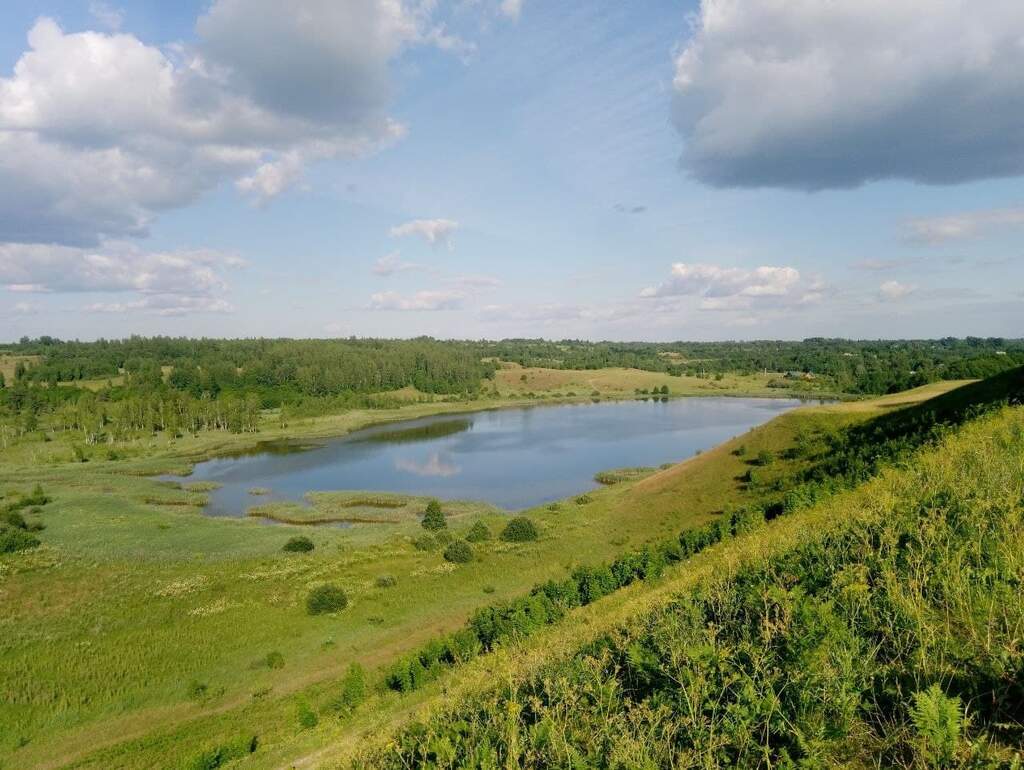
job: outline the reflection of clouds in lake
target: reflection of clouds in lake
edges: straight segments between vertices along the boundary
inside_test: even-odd
[[[441,477],[451,477],[461,472],[461,468],[449,460],[443,459],[440,452],[435,452],[425,461],[421,462],[413,459],[399,458],[394,461],[396,469],[422,476]]]

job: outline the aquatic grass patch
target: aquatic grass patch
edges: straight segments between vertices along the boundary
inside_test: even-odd
[[[594,476],[594,481],[603,485],[609,486],[626,482],[639,480],[656,473],[658,469],[653,467],[625,467],[598,472]]]

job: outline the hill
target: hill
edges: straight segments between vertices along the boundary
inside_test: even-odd
[[[418,720],[355,754],[356,767],[463,766],[493,767],[598,766],[616,767],[829,765],[906,767],[957,766],[1017,766],[1024,732],[1024,691],[1021,687],[1024,553],[1024,412],[1019,407],[1024,376],[1019,370],[871,420],[845,432],[847,470],[861,468],[869,445],[890,461],[879,476],[823,502],[711,547],[671,569],[659,583],[635,585],[572,613],[550,629],[513,639],[449,678]],[[937,443],[908,457],[909,448],[939,437]],[[834,454],[818,469],[841,470]]]

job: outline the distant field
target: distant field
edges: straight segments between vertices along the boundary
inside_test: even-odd
[[[813,397],[816,393],[807,387],[769,387],[769,382],[788,384],[780,373],[769,373],[765,375],[725,375],[721,380],[681,376],[677,378],[666,373],[652,372],[635,369],[611,368],[596,370],[570,370],[539,368],[527,368],[507,364],[495,374],[495,385],[500,394],[507,397],[519,397],[532,393],[539,395],[584,396],[595,394],[605,397],[631,397],[639,390],[649,391],[668,387],[670,396],[714,395],[785,396],[796,393]]]
[[[521,593],[580,564],[604,561],[626,549],[708,521],[729,505],[742,504],[749,493],[740,479],[761,449],[780,456],[801,432],[838,427],[871,414],[858,405],[807,408],[789,413],[722,446],[636,482],[627,481],[592,492],[583,505],[570,500],[528,511],[543,535],[536,543],[512,544],[496,540],[505,516],[451,503],[452,530],[463,534],[476,519],[487,523],[493,539],[473,546],[479,559],[461,567],[446,563],[438,550],[417,549],[419,502],[404,502],[404,522],[347,527],[267,525],[255,519],[214,519],[200,514],[205,489],[176,488],[135,474],[184,469],[189,460],[280,435],[330,435],[369,422],[487,406],[485,401],[352,413],[281,428],[270,421],[257,437],[213,433],[171,441],[155,438],[119,450],[123,459],[109,460],[103,447],[89,448],[90,463],[71,463],[70,447],[57,441],[17,447],[0,472],[0,489],[27,489],[39,482],[54,499],[37,517],[46,525],[43,548],[0,558],[0,598],[8,609],[0,661],[14,699],[0,706],[0,747],[8,768],[57,767],[74,760],[82,767],[150,767],[186,761],[199,745],[257,726],[266,745],[296,740],[294,712],[300,701],[322,702],[336,678],[352,660],[374,669],[408,648],[462,623],[475,607]],[[542,374],[551,385],[583,377],[608,395],[661,384],[704,386],[710,383],[622,370],[606,373],[526,370],[528,387],[538,389]],[[327,580],[345,586],[351,606],[337,617],[309,617],[302,607],[307,590]],[[308,555],[281,553],[283,542],[296,533],[308,534],[317,547]],[[313,508],[341,516],[352,497],[315,495]],[[762,473],[765,483],[800,460],[780,461]],[[268,668],[259,663],[271,652],[282,653],[284,668]],[[383,575],[395,578],[396,587],[378,587]],[[190,682],[202,687],[201,697],[189,696]],[[742,443],[745,457],[731,453]]]

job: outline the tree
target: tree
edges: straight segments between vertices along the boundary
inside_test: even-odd
[[[422,521],[422,526],[426,529],[433,531],[439,531],[447,528],[447,522],[446,517],[437,499],[433,499],[428,502]]]

